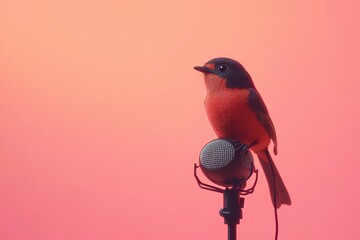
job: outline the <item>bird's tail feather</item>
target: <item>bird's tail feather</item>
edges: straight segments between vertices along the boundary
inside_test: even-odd
[[[266,177],[270,191],[273,204],[277,208],[279,208],[282,204],[291,205],[291,199],[289,194],[273,161],[268,150],[267,149],[265,150],[261,150],[257,152],[258,157]],[[275,178],[275,183],[274,180],[274,176]]]

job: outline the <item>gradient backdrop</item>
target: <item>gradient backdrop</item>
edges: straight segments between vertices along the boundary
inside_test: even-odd
[[[198,189],[193,176],[193,163],[197,162],[200,149],[215,136],[207,120],[203,106],[205,90],[201,74],[193,70],[193,65],[201,65],[212,57],[226,56],[239,60],[251,74],[269,109],[278,133],[279,153],[275,160],[292,196],[293,206],[279,208],[280,239],[360,239],[359,219],[360,209],[359,173],[360,97],[358,92],[360,77],[360,6],[359,1],[267,1],[164,1],[89,1],[79,0],[37,1],[1,0],[0,8],[0,240],[152,239],[226,239],[226,226],[217,211],[222,207],[222,195]],[[273,239],[274,229],[273,211],[265,179],[262,172],[255,193],[246,197],[243,219],[238,227],[238,239]]]

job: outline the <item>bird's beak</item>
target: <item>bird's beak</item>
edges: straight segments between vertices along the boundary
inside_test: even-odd
[[[194,69],[203,73],[213,73],[215,72],[211,69],[206,67],[200,66],[195,66]]]

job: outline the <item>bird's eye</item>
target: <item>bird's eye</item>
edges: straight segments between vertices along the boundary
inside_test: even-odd
[[[228,70],[228,66],[224,64],[222,64],[218,66],[219,71],[222,72],[226,72]]]

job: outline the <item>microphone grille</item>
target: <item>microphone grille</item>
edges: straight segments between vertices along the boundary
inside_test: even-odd
[[[250,169],[254,159],[253,158],[253,157],[249,150],[245,150],[247,151],[243,152],[241,156],[242,156],[242,166],[246,168],[249,168]]]
[[[227,140],[223,139],[218,139],[210,142],[203,148],[200,154],[200,162],[204,168],[208,169],[209,170],[214,170],[222,168],[229,164],[233,159],[234,159],[236,151],[236,146],[234,146],[234,144]]]

